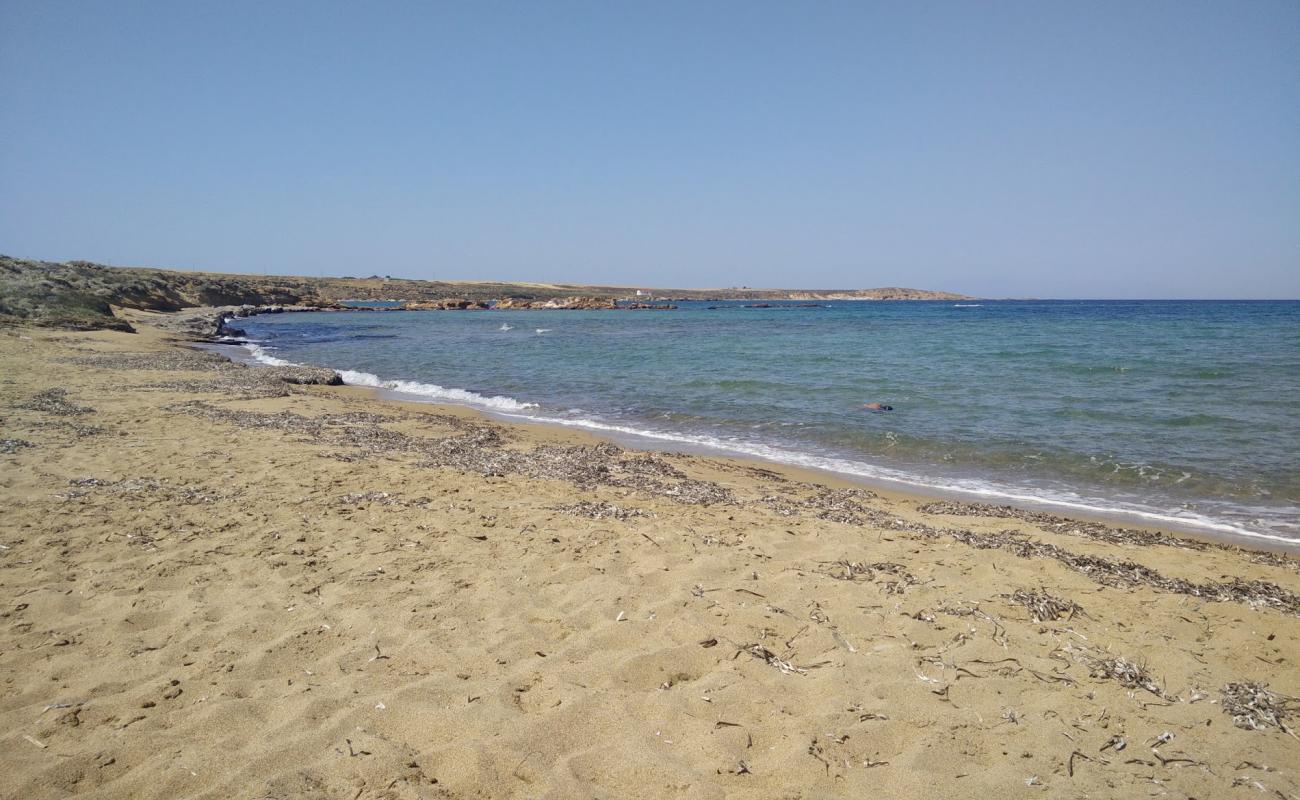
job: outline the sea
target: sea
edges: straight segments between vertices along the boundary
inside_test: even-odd
[[[334,368],[348,384],[373,387],[406,399],[470,405],[499,416],[589,430],[635,446],[745,456],[838,474],[870,485],[1166,527],[1242,542],[1300,545],[1300,301],[848,301],[812,303],[680,302],[676,310],[369,312],[267,314],[233,323],[248,335],[239,352],[262,363],[306,363]],[[892,406],[890,411],[868,411],[869,402]]]

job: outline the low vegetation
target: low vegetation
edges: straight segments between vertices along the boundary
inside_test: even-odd
[[[543,302],[566,308],[578,297],[590,302],[617,299],[678,299],[693,300],[822,298],[827,299],[962,299],[960,295],[909,289],[873,289],[840,291],[724,289],[689,290],[656,288],[641,296],[637,287],[558,284],[412,280],[375,276],[364,278],[330,278],[188,272],[143,268],[115,268],[82,261],[62,263],[27,260],[0,255],[0,324],[28,324],[84,330],[106,328],[131,331],[128,322],[114,316],[112,307],[164,312],[204,306],[265,305],[333,306],[345,300],[394,300],[425,308],[468,308],[505,300],[515,307],[526,307],[533,302]]]

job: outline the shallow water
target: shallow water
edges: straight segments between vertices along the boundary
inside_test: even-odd
[[[345,380],[441,401],[464,402],[505,413],[680,445],[721,449],[868,478],[898,480],[921,487],[958,489],[990,501],[1046,501],[1096,512],[1127,511],[1149,521],[1300,541],[1300,302],[1073,301],[983,302],[830,302],[818,307],[743,308],[740,303],[683,303],[678,311],[367,312],[270,315],[237,322],[256,341],[260,358],[320,364],[344,371]],[[873,400],[894,406],[892,413],[870,413],[860,407]]]

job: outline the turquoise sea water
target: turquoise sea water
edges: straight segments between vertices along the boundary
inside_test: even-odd
[[[958,490],[990,502],[1048,502],[1080,510],[1129,512],[1146,521],[1300,541],[1300,302],[1068,301],[832,302],[815,307],[744,308],[740,303],[683,303],[677,311],[362,312],[270,315],[240,321],[260,359],[319,364],[341,370],[347,382],[382,386],[417,398],[470,403],[503,414],[536,418],[672,446],[723,450],[925,488]],[[869,413],[860,407],[873,400],[894,406],[892,413]]]

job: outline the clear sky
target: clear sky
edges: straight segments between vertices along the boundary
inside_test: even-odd
[[[921,287],[992,296],[1095,297],[1300,297],[1300,2],[807,2],[245,2],[0,0],[0,252],[25,257],[247,272],[539,280],[669,286]]]

